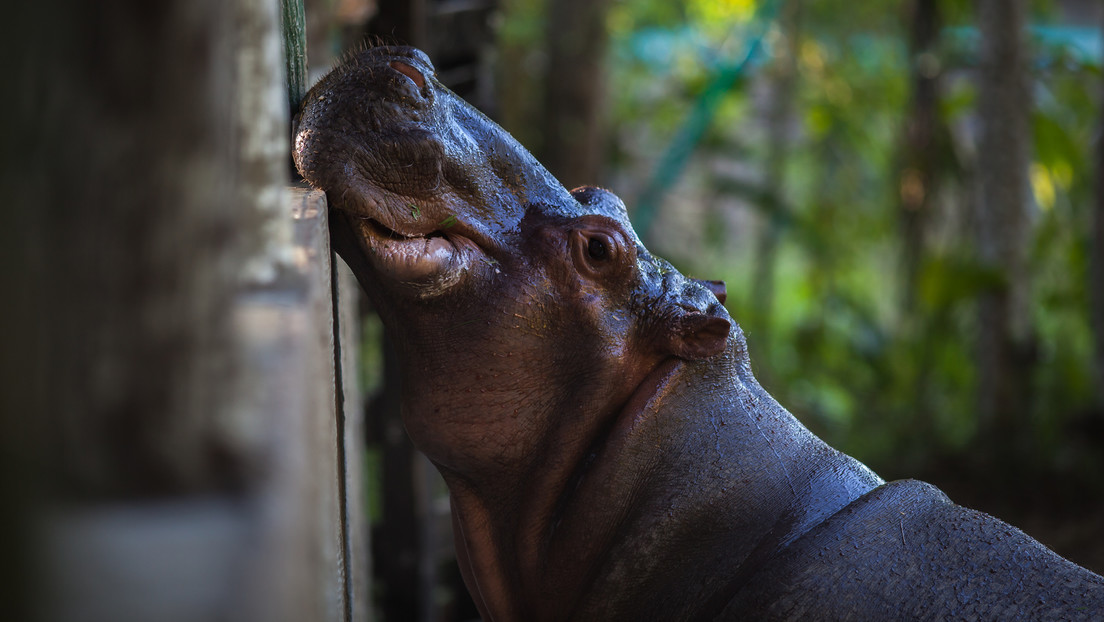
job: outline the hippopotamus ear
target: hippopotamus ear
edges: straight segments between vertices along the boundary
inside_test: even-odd
[[[727,318],[678,307],[678,312],[671,316],[661,341],[661,348],[673,355],[687,360],[699,360],[712,357],[724,351],[732,324]]]

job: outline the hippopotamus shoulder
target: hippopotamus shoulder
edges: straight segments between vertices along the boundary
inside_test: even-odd
[[[1099,619],[1104,613],[1104,580],[1057,555],[1020,530],[986,514],[954,504],[940,489],[917,480],[898,480],[879,486],[846,506],[775,556],[739,590],[718,619],[941,619],[948,614],[951,619],[1021,619],[1042,620]],[[1080,601],[1083,617],[1071,617],[1071,604]]]

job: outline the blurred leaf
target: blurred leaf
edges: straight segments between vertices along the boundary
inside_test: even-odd
[[[980,266],[974,262],[953,257],[940,256],[931,258],[923,264],[919,277],[919,287],[921,299],[929,310],[938,310],[952,306],[960,302],[974,299],[980,294],[998,289],[1004,286],[1004,279],[1000,272]]]
[[[1084,158],[1082,149],[1072,138],[1064,127],[1048,114],[1036,110],[1032,117],[1032,127],[1035,141],[1034,150],[1035,159],[1050,169],[1063,169],[1082,168]]]

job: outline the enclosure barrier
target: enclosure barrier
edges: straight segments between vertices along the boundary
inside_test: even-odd
[[[361,400],[356,387],[355,360],[357,286],[347,268],[330,254],[324,193],[292,188],[287,218],[293,223],[293,268],[269,285],[248,289],[234,300],[232,322],[236,345],[243,358],[236,417],[263,429],[257,484],[234,492],[51,509],[42,527],[45,545],[43,619],[70,622],[90,622],[238,620],[248,621],[369,620],[367,530],[363,497]]]

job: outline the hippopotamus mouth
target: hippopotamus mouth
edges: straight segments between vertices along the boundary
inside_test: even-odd
[[[455,285],[463,274],[469,271],[478,258],[484,255],[478,245],[469,237],[442,229],[436,229],[424,234],[399,232],[370,217],[355,216],[350,219],[359,234],[358,238],[364,251],[379,271],[400,282],[423,285],[427,293]]]

